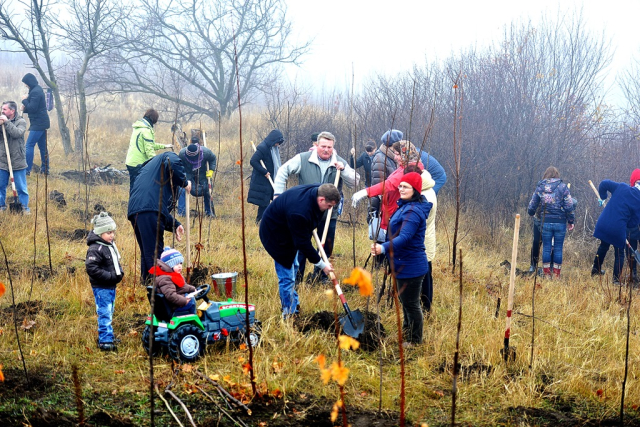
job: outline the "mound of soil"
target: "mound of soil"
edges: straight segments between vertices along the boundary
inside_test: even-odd
[[[44,308],[45,304],[39,300],[28,302],[21,302],[15,305],[16,315],[18,322],[22,322],[26,318],[33,318]],[[9,321],[13,321],[14,305],[11,305],[1,310],[2,316],[5,319],[9,319]]]
[[[378,339],[377,326],[378,317],[374,312],[364,311],[362,313],[364,320],[364,330],[357,339],[360,343],[360,349],[367,351],[374,351],[378,349],[381,340],[385,339],[387,335],[384,325],[380,324],[380,340]],[[293,325],[300,331],[304,333],[315,330],[319,330],[326,331],[331,333],[335,333],[335,314],[327,311],[321,311],[309,316],[296,318]],[[340,313],[340,317],[344,317],[347,322],[349,321],[345,314]]]
[[[52,230],[52,233],[57,236],[61,239],[72,241],[79,241],[86,240],[89,232],[88,230],[80,229],[76,229],[71,232],[66,230]]]
[[[67,205],[66,201],[64,197],[64,193],[62,193],[56,190],[54,190],[49,193],[49,199],[53,201],[56,205],[58,208],[62,208],[66,206]]]
[[[543,427],[570,427],[578,425],[582,426],[591,427],[620,426],[620,418],[592,419],[585,419],[572,412],[574,408],[570,405],[563,405],[556,410],[551,409],[528,407],[521,406],[508,408],[511,415],[511,420],[532,425]],[[625,414],[624,426],[640,426],[640,419],[630,414]]]
[[[97,167],[86,172],[75,170],[70,170],[62,172],[61,175],[68,179],[78,182],[90,185],[113,184],[118,185],[123,184],[128,181],[128,175],[127,171],[123,171],[113,168],[109,165],[101,168]]]

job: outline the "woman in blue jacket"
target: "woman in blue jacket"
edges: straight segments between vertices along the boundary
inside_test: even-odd
[[[562,182],[558,169],[550,165],[545,172],[541,181],[540,180],[528,206],[528,214],[533,217],[540,207],[542,228],[541,233],[543,249],[542,259],[544,276],[551,278],[551,256],[553,247],[553,273],[556,279],[560,277],[563,255],[563,245],[567,229],[571,231],[574,227],[574,211],[575,207],[567,185]]]
[[[392,270],[395,275],[399,299],[402,303],[404,316],[403,329],[407,343],[418,344],[422,343],[423,319],[420,296],[423,278],[428,271],[428,264],[424,245],[426,226],[426,220],[433,205],[421,195],[422,185],[422,177],[415,171],[404,175],[398,187],[401,199],[397,201],[399,208],[390,219],[386,243],[381,244],[373,243],[371,253],[375,255],[384,254],[389,258]]]

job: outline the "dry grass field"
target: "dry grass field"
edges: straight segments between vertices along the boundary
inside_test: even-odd
[[[126,217],[128,185],[89,185],[64,178],[62,172],[79,168],[78,157],[64,155],[55,129],[50,134],[52,172],[46,190],[63,192],[67,206],[59,207],[47,198],[44,180],[33,174],[28,178],[32,215],[19,217],[6,212],[0,215],[0,238],[9,267],[0,253],[0,279],[8,289],[0,301],[0,361],[6,381],[0,384],[0,425],[76,425],[79,421],[71,366],[78,369],[86,425],[150,425],[149,362],[140,341],[149,304],[137,277],[136,242]],[[512,223],[489,233],[485,214],[469,208],[461,218],[463,299],[456,423],[472,426],[528,426],[617,425],[625,366],[627,291],[610,286],[610,274],[601,280],[589,277],[589,264],[597,244],[588,232],[575,231],[567,238],[562,278],[558,281],[538,279],[535,294],[535,331],[532,341],[533,277],[517,276],[511,342],[516,348],[516,360],[506,364],[499,353],[503,345],[509,276],[501,261],[511,259]],[[221,402],[215,390],[194,372],[220,377],[220,384],[248,403],[253,413],[224,409],[249,426],[314,425],[341,425],[330,421],[330,412],[340,393],[335,382],[323,383],[315,358],[322,353],[329,363],[336,360],[338,351],[334,334],[323,331],[302,332],[290,321],[281,320],[275,271],[271,259],[262,248],[254,221],[256,206],[245,205],[247,277],[243,275],[241,192],[238,141],[223,136],[222,153],[217,152],[216,132],[210,131],[209,142],[220,160],[214,189],[217,218],[191,224],[192,245],[202,243],[200,263],[211,271],[240,272],[239,287],[246,282],[262,328],[262,341],[254,353],[255,380],[263,396],[252,399],[249,378],[243,370],[249,351],[230,344],[212,348],[198,362],[175,369],[170,360],[158,356],[154,361],[155,379],[162,391],[173,380],[173,392],[184,401],[197,426],[235,425],[201,390]],[[438,213],[438,255],[434,262],[434,308],[425,324],[424,343],[405,352],[407,425],[449,426],[451,420],[453,363],[458,313],[459,267],[454,274],[448,260],[453,232],[453,186],[447,185],[441,192]],[[387,334],[377,351],[341,351],[341,359],[350,372],[344,388],[347,417],[351,425],[398,425],[401,381],[395,310],[383,300],[378,310]],[[121,342],[117,353],[102,353],[97,348],[96,316],[92,292],[83,266],[87,246],[77,230],[87,230],[96,204],[101,204],[117,220],[116,240],[126,275],[118,291],[113,325]],[[131,122],[137,117],[133,114],[116,114],[107,125],[91,118],[89,153],[91,164],[123,169]],[[363,265],[368,253],[364,207],[357,212],[347,205],[337,232],[334,264],[340,278],[347,278],[354,264]],[[634,291],[630,314],[629,358],[625,400],[625,425],[640,425],[639,406],[640,343],[638,317],[640,299]],[[302,285],[300,291],[303,316],[334,308],[334,298],[321,286]],[[524,205],[517,266],[527,270],[531,237]],[[352,308],[377,310],[373,297],[369,302],[346,284],[345,294]],[[155,425],[177,425],[160,398],[155,399]],[[12,297],[18,305],[17,331],[25,361],[20,358],[13,319]],[[245,136],[245,178],[249,177],[250,138]],[[175,400],[168,401],[184,425],[190,424]],[[170,141],[169,126],[161,123],[157,139]],[[357,219],[354,241],[348,217]],[[374,283],[380,287],[383,274],[374,271]],[[223,134],[232,134],[235,124],[231,123]],[[249,115],[247,129],[258,119]],[[495,317],[498,296],[503,302]],[[185,241],[175,245],[184,252]],[[30,381],[24,379],[23,361]],[[339,153],[348,150],[337,143]],[[380,401],[382,412],[376,417]]]

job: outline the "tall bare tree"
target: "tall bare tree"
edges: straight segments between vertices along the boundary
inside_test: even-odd
[[[51,25],[49,19],[51,15],[58,12],[54,10],[55,2],[48,0],[20,0],[16,1],[7,0],[0,2],[0,37],[14,44],[17,52],[24,52],[42,80],[52,91],[54,96],[59,130],[66,155],[73,151],[71,144],[69,129],[67,125],[57,77],[57,70],[54,64]]]

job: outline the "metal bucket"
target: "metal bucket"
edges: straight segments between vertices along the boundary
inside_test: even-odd
[[[215,274],[211,275],[214,293],[218,296],[228,298],[234,298],[236,291],[236,283],[238,274],[236,271],[231,273],[223,273]]]

